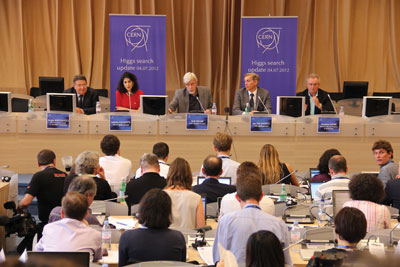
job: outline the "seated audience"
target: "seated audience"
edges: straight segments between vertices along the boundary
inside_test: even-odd
[[[375,159],[380,168],[380,171],[378,177],[383,183],[385,187],[388,181],[396,179],[398,172],[399,165],[393,162],[393,155],[394,151],[391,145],[388,141],[384,140],[380,140],[375,142],[372,149]]]
[[[83,222],[84,219],[88,211],[88,203],[86,198],[82,194],[75,192],[69,192],[63,197],[62,204],[61,217],[64,219],[46,225],[43,230],[43,236],[37,244],[36,247],[37,251],[76,251],[89,252],[93,261],[97,261],[102,258],[102,246],[101,233],[95,230]]]
[[[221,201],[220,213],[220,217],[231,212],[242,210],[239,202],[236,198],[236,192],[234,193],[226,194]],[[240,164],[237,170],[237,177],[242,177],[242,179],[246,179],[250,175],[257,177],[261,180],[261,175],[258,167],[252,162],[247,161]],[[261,210],[269,214],[274,215],[275,213],[275,208],[273,200],[266,196],[263,196],[259,204],[261,208]]]
[[[328,149],[323,153],[319,159],[319,162],[317,167],[320,173],[319,174],[314,176],[315,177],[309,177],[311,178],[311,182],[326,182],[332,179],[329,172],[329,168],[328,164],[331,157],[335,155],[341,155],[339,151],[336,149]]]
[[[104,170],[99,164],[99,155],[95,152],[89,151],[85,151],[80,153],[75,160],[74,168],[74,172],[71,172],[69,176],[65,179],[64,186],[64,192],[67,192],[70,184],[77,176],[82,175],[92,177],[96,183],[97,188],[96,195],[94,200],[103,200],[115,198],[117,197],[117,194],[111,191],[111,188],[104,175]],[[100,178],[96,176],[102,177]]]
[[[348,171],[346,159],[340,155],[335,155],[330,158],[328,166],[329,166],[329,170],[331,178],[331,180],[327,182],[320,185],[317,190],[314,197],[314,201],[319,201],[324,200],[325,204],[330,204],[332,199],[332,190],[349,190],[348,185],[350,181],[349,177],[347,175],[347,171]]]
[[[192,173],[188,162],[185,159],[177,157],[171,164],[167,177],[167,184],[165,191],[168,193],[172,200],[172,226],[190,229],[204,226],[205,224],[204,210],[201,196],[191,191],[192,187]]]
[[[154,188],[158,188],[163,189],[166,185],[166,180],[159,175],[160,167],[157,156],[152,154],[145,153],[141,158],[140,163],[143,174],[140,178],[136,179],[131,179],[127,185],[126,192],[127,197],[126,201],[129,206],[133,205],[138,204],[147,191]]]
[[[101,142],[101,149],[105,156],[99,158],[99,164],[104,170],[104,174],[113,191],[118,194],[120,187],[123,177],[127,182],[132,175],[131,173],[132,165],[131,161],[127,159],[120,156],[120,142],[117,136],[113,135],[105,135]]]
[[[138,262],[160,260],[181,261],[186,261],[186,245],[184,237],[181,232],[167,228],[171,225],[171,198],[161,189],[156,188],[148,191],[140,201],[139,218],[140,227],[134,230],[130,230],[123,233],[120,239],[119,246],[119,267]]]
[[[391,224],[391,215],[389,210],[386,206],[378,204],[383,198],[385,193],[384,192],[383,183],[376,177],[372,175],[368,174],[360,174],[353,176],[349,184],[350,195],[352,200],[347,202],[342,206],[347,207],[353,207],[361,210],[364,214],[367,221],[367,232],[390,228]]]
[[[386,205],[391,206],[400,210],[400,179],[396,178],[398,179],[393,180],[389,180],[386,185],[385,190],[386,195],[384,200],[382,204]]]
[[[158,157],[158,162],[160,166],[160,170],[159,173],[162,177],[166,178],[168,173],[169,167],[167,163],[169,155],[169,147],[166,143],[162,142],[157,142],[159,143],[154,144],[152,153]],[[136,172],[135,177],[136,179],[142,176],[142,169],[139,167]]]
[[[223,172],[222,167],[222,159],[218,157],[214,156],[208,156],[203,163],[202,173],[206,178],[202,184],[194,186],[193,189],[194,192],[200,194],[207,194],[206,201],[208,203],[217,202],[218,197],[222,197],[228,193],[232,193],[236,191],[236,187],[232,185],[221,184],[218,180],[222,173]]]
[[[68,192],[76,192],[81,194],[85,196],[87,200],[89,207],[93,202],[97,189],[96,183],[94,182],[93,178],[84,176],[77,176],[71,183],[68,189]],[[61,215],[61,211],[62,207],[57,205],[51,212],[49,218],[49,223],[57,221],[62,219]],[[85,219],[88,224],[93,225],[101,225],[96,216],[92,215],[91,209],[88,207],[88,213]]]
[[[289,164],[285,163],[281,163],[279,159],[279,155],[275,147],[270,144],[266,144],[261,148],[258,166],[260,169],[262,176],[262,182],[265,186],[265,184],[273,184],[277,182],[287,184],[291,184],[299,186],[296,176],[293,171]],[[290,175],[288,174],[293,173]]]

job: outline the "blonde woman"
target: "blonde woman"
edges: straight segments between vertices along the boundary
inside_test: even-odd
[[[167,185],[165,189],[172,201],[172,227],[177,227],[191,229],[204,226],[205,224],[204,210],[201,196],[191,191],[192,187],[192,173],[188,162],[184,159],[178,157],[171,163],[167,177]]]
[[[289,176],[288,175],[293,172],[293,171],[289,164],[285,163],[281,163],[279,159],[279,155],[275,147],[271,144],[267,144],[262,147],[260,152],[260,156],[258,166],[262,174],[263,184],[273,184],[277,182],[281,179],[287,176],[286,178],[279,182],[280,183],[290,184],[294,185],[299,186],[295,173]]]

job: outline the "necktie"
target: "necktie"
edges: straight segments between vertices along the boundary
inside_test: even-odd
[[[254,109],[254,94],[252,93],[251,92],[250,97],[251,97],[249,102],[251,110],[252,109]]]
[[[79,95],[78,106],[80,108],[82,108],[83,104],[83,95]]]

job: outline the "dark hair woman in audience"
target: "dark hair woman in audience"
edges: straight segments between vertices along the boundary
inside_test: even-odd
[[[138,229],[126,231],[121,236],[119,244],[119,266],[124,266],[133,263],[145,261],[165,260],[178,261],[186,261],[186,245],[184,237],[181,232],[167,228],[170,226],[172,217],[171,210],[171,200],[167,193],[162,190],[158,189],[152,189],[145,194],[141,200],[139,206],[139,222],[141,225]]]
[[[122,73],[122,75],[118,83],[116,94],[116,110],[129,110],[138,112],[140,107],[140,95],[145,94],[139,88],[137,77],[133,74],[129,72]]]
[[[189,164],[185,159],[177,157],[171,164],[167,176],[167,184],[164,190],[168,193],[172,200],[172,226],[182,228],[191,229],[204,226],[205,224],[204,210],[201,196],[191,191],[192,187],[192,181],[193,181],[191,169]]]
[[[352,200],[347,202],[342,206],[347,207],[353,207],[361,210],[364,214],[367,221],[367,232],[384,229],[390,228],[391,224],[391,214],[387,206],[381,205],[379,204],[384,197],[385,193],[383,184],[380,179],[370,174],[359,174],[352,177],[349,184],[350,196]]]
[[[312,182],[323,182],[330,181],[331,177],[329,171],[328,163],[331,157],[335,155],[341,155],[339,151],[336,149],[328,149],[323,153],[319,159],[319,162],[317,167],[320,173],[319,174],[314,176],[315,177],[310,177]]]
[[[287,177],[279,183],[291,184],[299,186],[295,173],[289,176],[288,175],[293,172],[293,171],[289,164],[285,163],[281,163],[279,159],[279,155],[275,147],[270,144],[266,144],[261,148],[258,166],[261,172],[262,176],[262,182],[265,186],[265,184],[273,184],[277,182],[281,179]]]

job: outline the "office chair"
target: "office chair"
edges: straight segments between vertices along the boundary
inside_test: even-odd
[[[98,96],[101,96],[109,98],[108,97],[108,90],[106,89],[93,89],[97,92]]]

